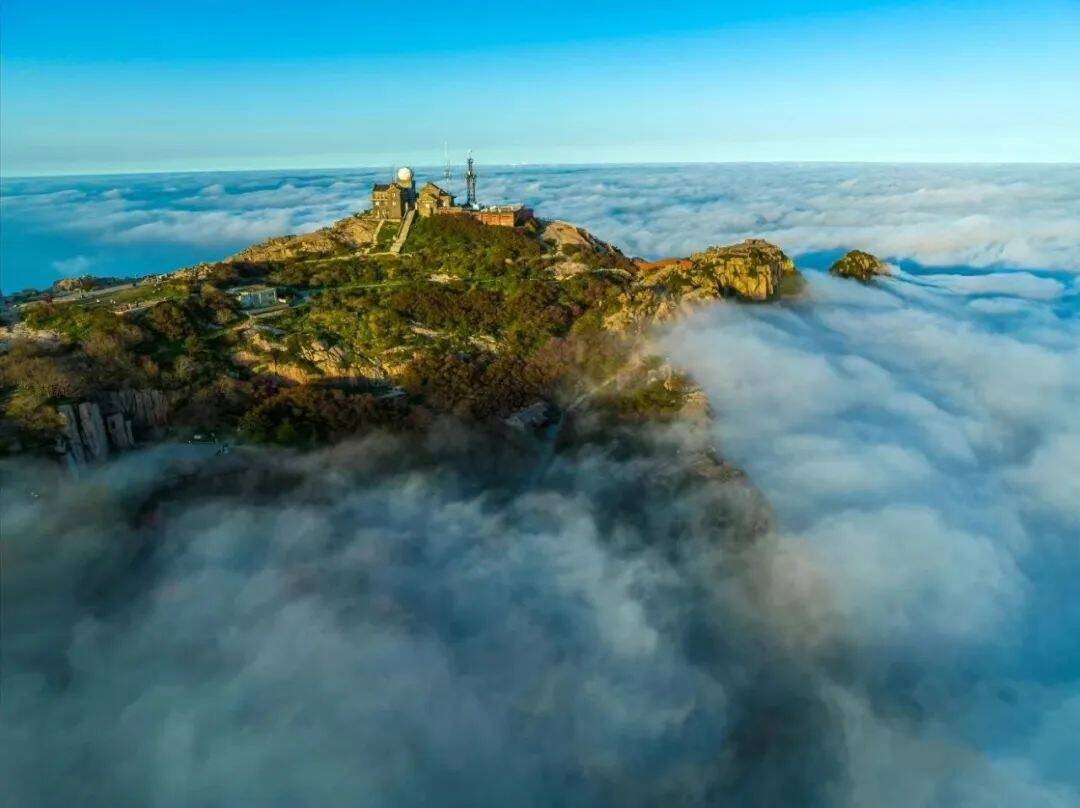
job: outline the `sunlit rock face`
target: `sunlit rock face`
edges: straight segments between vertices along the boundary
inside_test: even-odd
[[[737,244],[712,247],[684,258],[670,258],[652,262],[635,259],[638,277],[625,294],[620,305],[605,318],[605,327],[617,331],[632,331],[655,323],[673,320],[682,313],[719,298],[732,298],[752,302],[762,302],[776,299],[782,294],[794,293],[802,289],[803,279],[792,261],[779,247],[760,239],[749,239]]]
[[[787,275],[798,275],[795,265],[780,248],[762,239],[748,239],[740,243],[726,246],[713,246],[702,252],[691,255],[695,276],[699,276],[707,283],[711,280],[714,284],[715,292],[725,296],[733,296],[752,301],[762,301],[772,299],[780,294],[782,282]]]
[[[851,278],[864,282],[868,282],[876,276],[890,274],[888,267],[885,263],[875,256],[860,250],[852,250],[847,253],[830,267],[829,273],[843,277]]]

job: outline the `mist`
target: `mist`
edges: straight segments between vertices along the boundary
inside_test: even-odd
[[[625,253],[656,260],[753,237],[768,238],[796,259],[853,248],[922,267],[1023,269],[1075,273],[1080,264],[1080,169],[1075,165],[977,165],[736,163],[649,165],[492,166],[479,154],[479,195],[483,203],[526,202],[543,218],[568,220],[619,246]],[[0,184],[4,291],[46,286],[61,277],[84,274],[127,276],[164,272],[203,261],[217,261],[263,238],[313,230],[368,207],[372,182],[385,181],[395,166],[319,171],[225,172],[4,179]],[[454,164],[452,180],[443,181],[441,164],[416,167],[418,179],[433,179],[458,196],[465,194],[461,166]]]
[[[656,805],[1009,806],[1080,803],[1074,748],[1080,720],[1080,488],[1080,334],[1075,167],[681,166],[514,169],[483,175],[491,201],[522,198],[650,258],[763,234],[796,256],[809,284],[801,300],[759,307],[719,302],[654,335],[655,347],[703,387],[714,413],[712,444],[753,482],[687,479],[678,426],[638,435],[634,450],[593,444],[547,457],[450,423],[423,442],[379,434],[307,454],[252,448],[206,458],[199,447],[165,445],[128,455],[75,480],[26,463],[2,465],[2,775],[12,804]],[[97,178],[78,191],[28,180],[5,185],[5,215],[45,240],[55,225],[66,233],[56,272],[109,272],[133,254],[215,258],[260,237],[322,224],[361,206],[373,173]],[[898,260],[893,277],[865,286],[816,271],[847,245]]]
[[[165,446],[128,456],[78,479],[57,479],[49,468],[5,468],[3,730],[5,781],[17,804],[446,804],[707,804],[725,793],[823,800],[834,784],[816,771],[832,754],[804,746],[830,734],[831,717],[799,670],[813,674],[797,645],[769,635],[758,554],[730,517],[748,501],[744,483],[682,483],[663,445],[678,436],[657,434],[651,448],[627,456],[599,446],[554,459],[537,479],[533,460],[455,427],[436,433],[425,446],[379,435],[307,455],[257,449],[199,458],[199,447]]]
[[[894,277],[866,286],[811,271],[809,295],[799,301],[775,307],[713,306],[676,325],[658,345],[702,385],[715,409],[715,444],[762,488],[777,516],[776,558],[782,560],[780,589],[798,589],[811,580],[827,596],[816,602],[823,630],[848,648],[842,677],[860,693],[838,697],[854,804],[1076,804],[1080,785],[1072,759],[1080,718],[1080,616],[1073,592],[1080,568],[1080,338],[1076,289],[1062,288],[1050,296],[1034,276],[1018,272],[1004,289],[992,276],[910,275],[894,267]]]
[[[1080,610],[1070,597],[1080,566],[1076,480],[1078,354],[1071,292],[1054,301],[969,292],[904,274],[870,288],[811,272],[808,298],[779,306],[712,305],[657,336],[656,346],[692,373],[715,409],[715,446],[747,471],[772,513],[762,521],[744,481],[686,477],[678,425],[636,436],[634,450],[592,443],[539,462],[529,449],[448,423],[423,441],[377,435],[306,454],[250,447],[224,457],[200,457],[200,446],[163,446],[128,456],[76,480],[24,465],[4,468],[4,777],[19,804],[289,804],[456,805],[549,804],[1072,805],[1080,793],[1071,755],[1080,708]]]

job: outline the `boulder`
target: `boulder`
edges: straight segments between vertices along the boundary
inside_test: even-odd
[[[876,276],[890,274],[888,266],[875,256],[860,250],[852,250],[847,253],[830,267],[829,272],[834,275],[855,279],[864,282],[869,282]]]
[[[620,251],[614,246],[595,237],[584,229],[563,221],[553,220],[540,222],[541,229],[540,236],[542,241],[550,245],[556,250],[563,253],[576,250],[583,250],[594,253],[614,256],[621,255]]]

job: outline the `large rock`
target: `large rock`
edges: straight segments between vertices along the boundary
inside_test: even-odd
[[[122,413],[137,433],[147,433],[150,437],[159,434],[168,423],[169,404],[165,396],[160,390],[150,389],[126,389],[100,394],[99,400],[105,414]]]
[[[74,405],[70,404],[60,405],[56,408],[63,422],[58,451],[66,456],[68,464],[75,468],[107,459],[109,452],[109,443],[105,423],[98,404],[94,402],[82,402]]]
[[[105,423],[110,445],[114,448],[122,451],[134,448],[135,444],[131,421],[120,411],[106,416]]]
[[[858,250],[852,250],[847,253],[830,267],[829,273],[840,276],[855,279],[863,282],[868,282],[876,276],[890,274],[888,266],[874,255]]]
[[[101,393],[96,400],[57,406],[63,423],[57,451],[66,456],[67,463],[74,468],[106,460],[112,451],[125,451],[136,447],[136,434],[143,438],[156,439],[162,437],[168,421],[169,404],[164,394],[158,390],[126,390]]]
[[[574,254],[579,251],[583,251],[612,256],[619,256],[623,255],[616,247],[595,237],[584,229],[563,221],[552,220],[540,222],[541,226],[540,239],[558,252],[566,254]]]
[[[765,301],[779,296],[785,276],[798,276],[793,262],[776,246],[762,239],[749,239],[740,243],[726,246],[715,246],[690,256],[692,267],[688,274],[700,284],[704,282],[707,289],[711,283],[717,295],[732,296],[751,301]]]
[[[621,332],[636,330],[653,322],[672,319],[691,306],[725,297],[733,297],[750,301],[766,301],[801,287],[802,279],[791,260],[776,246],[758,238],[732,245],[713,247],[685,258],[674,258],[653,262],[636,261],[639,274],[637,281],[623,296],[620,305],[607,313],[604,321],[606,328]]]
[[[85,465],[87,461],[87,455],[79,429],[78,418],[74,405],[64,404],[56,408],[63,422],[62,435],[62,441],[59,447],[59,451],[67,456],[70,465],[77,467]]]
[[[355,252],[371,246],[378,226],[378,220],[361,214],[344,218],[327,227],[310,233],[272,238],[243,250],[226,260],[241,262],[259,262],[287,260],[307,256],[320,256]]]
[[[79,430],[88,461],[95,462],[107,459],[109,452],[109,445],[104,421],[99,405],[94,402],[81,402],[77,408]]]

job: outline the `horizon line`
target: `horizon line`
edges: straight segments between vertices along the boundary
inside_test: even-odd
[[[622,167],[741,165],[820,165],[849,166],[872,165],[919,166],[1049,166],[1080,167],[1080,161],[1036,160],[1003,161],[987,160],[957,161],[953,160],[690,160],[686,161],[622,161],[508,162],[481,164],[501,168]],[[20,180],[196,174],[301,172],[330,171],[364,171],[385,170],[391,163],[375,165],[332,165],[303,167],[287,166],[256,168],[206,168],[172,169],[157,168],[113,171],[80,171],[7,174],[0,172],[0,182]],[[417,163],[413,166],[420,169],[432,168],[441,172],[443,165]]]

